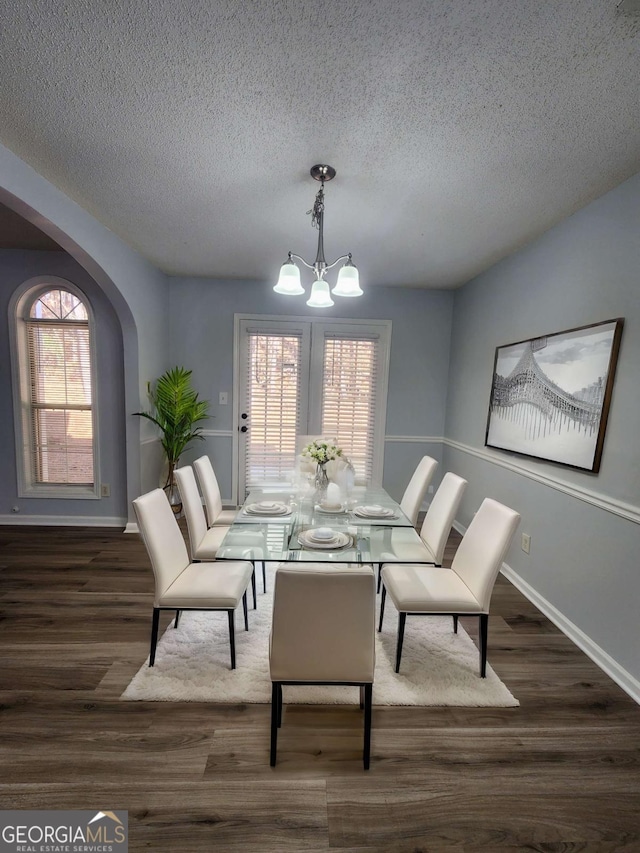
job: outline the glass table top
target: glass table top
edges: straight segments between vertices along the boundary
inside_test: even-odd
[[[243,507],[239,510],[234,523],[239,524],[290,524],[295,521],[305,525],[318,526],[343,527],[347,524],[361,525],[365,524],[398,527],[412,527],[412,523],[403,512],[398,504],[380,487],[355,487],[350,494],[348,499],[344,499],[336,509],[324,506],[316,497],[313,490],[304,491],[287,488],[279,489],[271,487],[252,490]],[[269,515],[269,509],[263,505],[271,503],[288,509],[288,513]],[[376,508],[379,515],[367,511]]]
[[[217,559],[239,559],[294,562],[379,563],[387,562],[434,563],[433,556],[399,508],[396,502],[381,489],[362,489],[355,489],[346,511],[327,513],[318,510],[318,504],[309,496],[302,498],[269,489],[252,492],[227,533],[217,552]],[[243,510],[254,503],[283,501],[291,510],[290,514],[277,518],[248,516]],[[392,509],[398,517],[387,520],[359,518],[353,511],[357,506],[374,504]],[[319,527],[329,531],[324,540],[315,534]]]

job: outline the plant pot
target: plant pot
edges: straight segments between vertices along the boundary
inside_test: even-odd
[[[164,485],[163,490],[166,494],[172,509],[176,516],[180,516],[182,513],[182,502],[179,490],[176,483],[172,476],[172,481]]]

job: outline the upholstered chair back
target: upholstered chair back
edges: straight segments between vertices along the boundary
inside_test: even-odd
[[[347,682],[373,682],[375,660],[374,641],[375,583],[372,568],[345,565],[309,564],[282,564],[275,574],[273,616],[270,643],[270,671],[272,681]]]
[[[446,473],[431,502],[420,531],[420,536],[428,546],[434,556],[437,565],[441,565],[445,548],[455,516],[468,481],[453,473]]]
[[[405,515],[409,518],[414,526],[417,522],[420,507],[424,496],[438,464],[436,460],[428,456],[424,456],[420,461],[406,488],[405,492],[401,501],[400,506]]]
[[[211,461],[207,455],[204,455],[193,462],[193,467],[204,499],[209,527],[212,526],[222,511],[222,502],[220,488]]]
[[[453,560],[451,568],[458,574],[475,597],[483,611],[488,612],[492,590],[498,573],[519,523],[521,517],[517,512],[490,498],[485,498],[472,520],[460,544]]]
[[[155,591],[154,606],[158,606],[159,601],[178,575],[189,565],[189,558],[183,537],[168,499],[163,490],[156,489],[134,500],[133,504],[140,532],[149,555],[155,578]]]
[[[204,510],[192,467],[186,466],[175,469],[174,473],[182,501],[184,513],[186,518],[192,556],[196,553],[200,544],[206,535],[208,528]]]

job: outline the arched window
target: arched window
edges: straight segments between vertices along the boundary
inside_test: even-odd
[[[16,352],[18,363],[20,398],[19,445],[22,449],[22,466],[18,460],[20,491],[23,496],[90,497],[96,492],[96,444],[92,322],[86,298],[69,282],[51,277],[25,291],[16,303]]]

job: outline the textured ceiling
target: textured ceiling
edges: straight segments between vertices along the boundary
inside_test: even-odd
[[[455,288],[640,169],[640,17],[617,10],[618,0],[314,0],[152,0],[140,4],[124,0],[0,0],[0,141],[162,269],[170,273],[254,279],[274,278],[289,249],[313,261],[316,235],[306,215],[318,186],[307,173],[314,163],[330,163],[339,173],[326,190],[325,248],[328,261],[351,250],[363,283]]]

